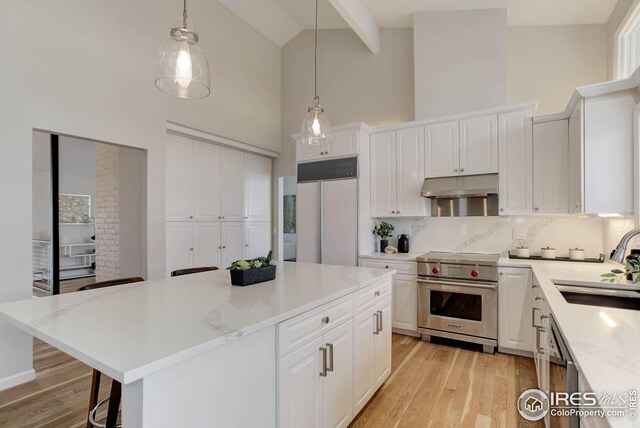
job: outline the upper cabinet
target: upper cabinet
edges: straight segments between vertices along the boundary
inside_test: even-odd
[[[500,215],[514,215],[531,214],[533,210],[533,177],[532,170],[533,164],[532,135],[532,119],[531,110],[519,111],[499,115],[499,134],[498,138],[499,144],[499,209]]]
[[[533,150],[534,214],[568,214],[569,202],[569,172],[568,168],[569,148],[569,119],[533,124]]]
[[[460,122],[460,175],[473,175],[494,173],[498,173],[498,148],[497,119],[497,115],[490,115],[462,120]]]
[[[251,154],[236,150],[172,135],[167,135],[166,176],[167,181],[166,192],[166,221],[270,221],[271,213],[271,160],[265,157]]]
[[[580,100],[570,117],[568,123],[568,178],[568,209],[570,213],[583,213],[583,178],[584,171],[583,152],[584,130],[583,102]]]
[[[498,173],[498,152],[497,115],[486,115],[478,117],[429,125],[425,127],[425,178]]]
[[[371,162],[371,217],[425,216],[425,198],[419,197],[424,175],[424,127],[417,127],[375,134],[371,136],[370,158]]]
[[[349,129],[334,129],[334,134],[332,140],[329,144],[315,145],[306,144],[299,138],[296,139],[296,158],[297,162],[302,162],[358,155],[359,147],[359,141],[361,137],[360,130],[355,130],[352,125]]]

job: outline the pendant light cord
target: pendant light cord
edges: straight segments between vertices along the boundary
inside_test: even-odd
[[[186,0],[183,0],[183,26],[186,30],[187,26],[187,11]]]
[[[317,52],[318,32],[318,0],[315,0],[315,27],[314,50],[314,97],[318,98],[317,97]]]

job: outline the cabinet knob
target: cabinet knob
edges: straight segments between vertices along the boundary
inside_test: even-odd
[[[387,269],[390,267],[387,265],[384,267]]]
[[[400,211],[397,211],[396,214],[400,214]]]
[[[246,244],[245,243],[245,247],[248,247],[250,245]]]
[[[395,211],[391,211],[392,214],[395,214]]]
[[[537,207],[533,210],[538,211],[539,211],[539,208]]]
[[[193,251],[195,249],[191,248],[190,247],[190,251]]]
[[[249,218],[246,216],[243,218],[246,220]]]
[[[458,169],[454,169],[454,172],[458,172]]]
[[[374,293],[374,295],[377,296],[375,297],[380,296],[380,291],[379,290]]]
[[[220,219],[223,217],[219,216],[216,218]]]
[[[222,247],[220,246],[217,248],[222,249]]]
[[[330,319],[328,316],[326,316],[322,318],[322,323],[327,324],[329,323]]]
[[[195,218],[193,216],[189,216],[190,220],[191,219]]]
[[[504,212],[504,208],[500,208],[500,212]]]
[[[461,167],[460,172],[464,172],[464,168],[462,168]]]
[[[224,249],[226,249],[226,246],[221,247]]]

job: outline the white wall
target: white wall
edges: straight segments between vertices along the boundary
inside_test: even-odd
[[[154,87],[154,68],[158,50],[167,38],[171,24],[181,16],[181,3],[144,0],[133,2],[116,2],[105,0],[86,2],[67,0],[48,2],[32,0],[5,0],[0,3],[0,36],[4,39],[3,58],[11,58],[11,64],[0,69],[0,158],[5,162],[0,171],[0,201],[11,201],[12,209],[0,212],[0,269],[4,273],[0,282],[0,302],[29,298],[31,290],[32,186],[32,129],[40,129],[112,143],[147,149],[148,170],[147,181],[152,184],[147,195],[147,238],[149,278],[164,277],[165,250],[164,227],[164,208],[165,122],[169,120],[273,150],[280,150],[280,49],[215,1],[197,0],[189,2],[190,17],[200,28],[200,42],[210,62],[212,79],[212,95],[205,100],[187,101],[167,97]],[[2,322],[0,328],[0,389],[3,378],[31,370],[31,337]]]
[[[596,25],[546,26],[528,26],[508,27],[508,102],[513,103],[540,99],[537,114],[559,112],[565,109],[576,87],[606,81],[606,25]]]
[[[556,248],[558,256],[568,256],[568,249],[577,247],[584,248],[587,257],[598,257],[603,250],[603,234],[602,219],[595,217],[584,218],[572,217],[460,217],[456,218],[429,218],[414,220],[386,219],[395,226],[394,236],[404,233],[410,234],[410,252],[445,251],[457,251],[499,253],[503,254],[519,245],[530,246],[532,254],[540,253],[540,248],[548,246]],[[511,235],[514,228],[525,229],[527,233],[527,240],[514,240]]]
[[[414,17],[415,73],[415,119],[421,119],[441,115],[468,111],[505,104],[507,99],[507,9],[417,13]]]

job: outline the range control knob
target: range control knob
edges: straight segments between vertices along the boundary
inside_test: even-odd
[[[439,270],[437,267],[433,267],[432,270],[432,274],[436,275],[439,274],[440,271]]]
[[[473,278],[477,278],[479,275],[479,271],[476,269],[475,269],[471,271],[471,275]]]

